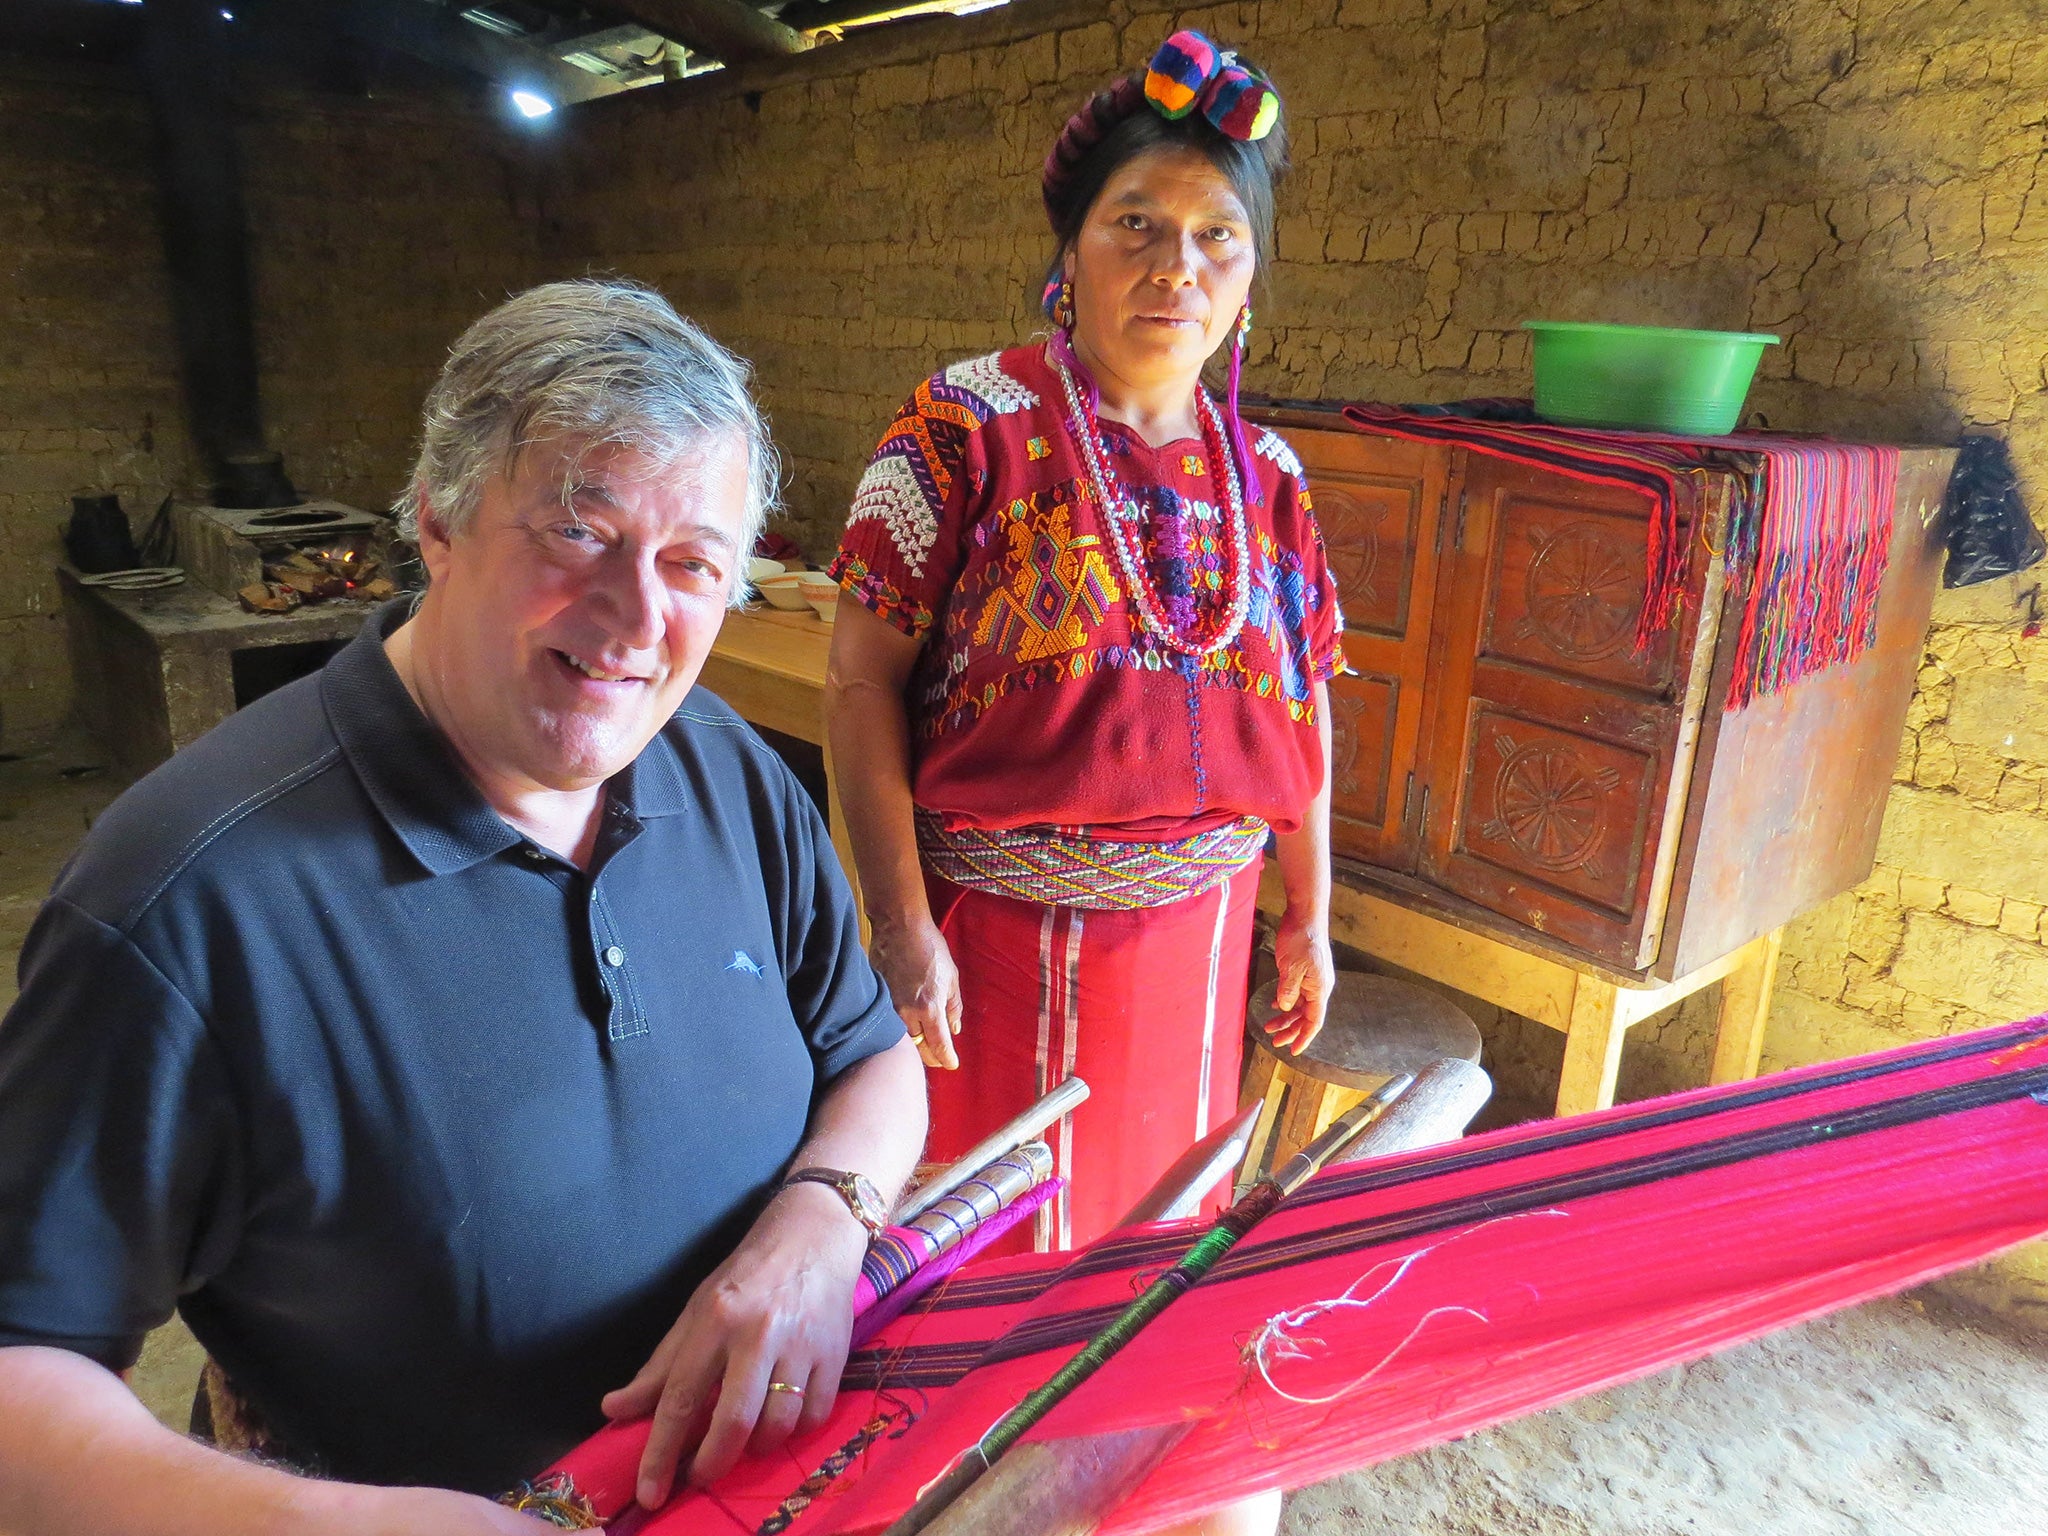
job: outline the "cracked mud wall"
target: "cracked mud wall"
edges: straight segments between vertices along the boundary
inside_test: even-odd
[[[538,221],[529,162],[537,147],[461,99],[414,94],[368,100],[266,85],[238,102],[266,425],[300,491],[374,508],[387,505],[406,482],[422,395],[461,326],[536,275]],[[0,53],[0,746],[16,748],[62,722],[72,693],[53,568],[73,491],[97,488],[118,492],[139,534],[167,492],[198,493],[209,478],[189,440],[160,241],[147,98],[124,72]]]

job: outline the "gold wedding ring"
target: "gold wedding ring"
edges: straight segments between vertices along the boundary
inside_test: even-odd
[[[803,1388],[780,1381],[771,1381],[766,1385],[769,1392],[780,1392],[794,1395],[801,1398],[806,1394]]]

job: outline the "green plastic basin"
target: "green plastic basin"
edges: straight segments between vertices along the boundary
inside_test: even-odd
[[[1540,417],[1565,424],[1717,435],[1734,430],[1764,347],[1780,342],[1776,335],[1589,323],[1526,321],[1523,326],[1534,334],[1535,408]]]

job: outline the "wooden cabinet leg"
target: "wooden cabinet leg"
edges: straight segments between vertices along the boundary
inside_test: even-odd
[[[1559,1117],[1607,1108],[1613,1103],[1622,1045],[1626,1035],[1627,1021],[1618,987],[1592,976],[1580,975],[1575,988],[1556,1108]]]
[[[1722,981],[1717,1036],[1710,1081],[1717,1084],[1749,1080],[1757,1074],[1784,930],[1778,929],[1750,943],[1742,963]]]

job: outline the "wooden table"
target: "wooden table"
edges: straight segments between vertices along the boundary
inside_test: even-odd
[[[1621,1049],[1627,1029],[1718,980],[1723,983],[1710,1081],[1723,1084],[1756,1076],[1783,930],[1773,931],[1678,979],[1666,982],[1634,978],[1516,937],[1393,899],[1340,878],[1332,891],[1331,930],[1336,941],[1564,1033],[1567,1045],[1555,1109],[1560,1117],[1605,1108],[1613,1103]],[[1258,904],[1277,917],[1286,902],[1276,864],[1269,858],[1263,872]]]
[[[797,614],[759,607],[728,613],[700,675],[701,682],[750,722],[817,745],[823,750],[828,796],[827,818],[834,847],[858,899],[859,889],[851,848],[840,807],[832,755],[824,728],[823,695],[832,628],[808,612]]]

